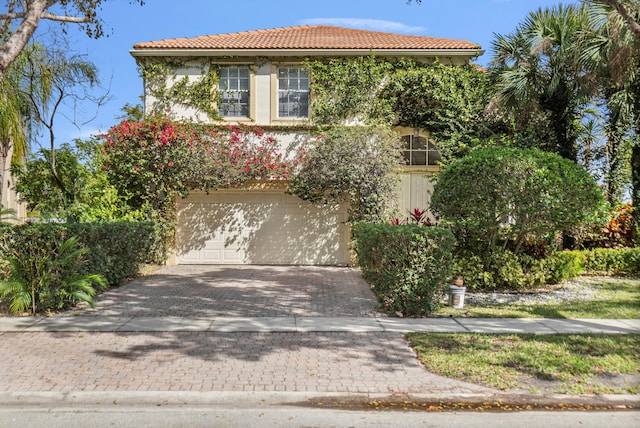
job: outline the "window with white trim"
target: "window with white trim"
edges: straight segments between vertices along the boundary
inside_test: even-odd
[[[285,66],[277,68],[277,79],[278,83],[277,96],[277,106],[278,118],[307,118],[309,115],[309,75],[308,70],[303,67],[297,66]]]
[[[441,159],[441,154],[436,148],[434,143],[423,136],[409,134],[401,137],[403,144],[403,153],[405,165],[414,166],[436,166]]]
[[[224,66],[219,68],[218,95],[218,114],[223,117],[238,118],[248,118],[250,110],[250,70],[248,66]]]

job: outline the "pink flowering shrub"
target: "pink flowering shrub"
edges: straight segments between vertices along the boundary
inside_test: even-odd
[[[111,180],[121,191],[132,196],[131,202],[139,206],[148,203],[152,208],[163,211],[164,207],[175,195],[186,196],[191,189],[211,190],[238,187],[251,180],[286,180],[299,161],[299,156],[288,162],[278,150],[277,141],[257,128],[232,126],[223,128],[177,122],[164,118],[153,118],[139,122],[125,121],[114,127],[104,136],[103,153],[105,169]]]

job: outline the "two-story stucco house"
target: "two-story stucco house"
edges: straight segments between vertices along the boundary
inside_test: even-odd
[[[135,44],[131,53],[139,63],[167,60],[182,64],[174,70],[177,78],[199,79],[202,75],[201,65],[217,71],[218,96],[215,101],[218,114],[225,122],[254,124],[269,129],[277,129],[279,139],[285,144],[301,136],[293,130],[310,120],[310,77],[302,62],[307,58],[355,58],[374,54],[378,57],[405,58],[456,65],[468,64],[471,58],[479,55],[479,46],[466,41],[386,33],[326,26],[299,26],[295,27],[187,38],[179,38]],[[253,264],[348,264],[349,229],[345,222],[347,215],[346,207],[314,206],[286,193],[280,188],[212,192],[208,195],[196,192],[178,203],[177,248],[174,263]],[[398,199],[400,210],[427,208],[432,187],[428,174],[437,171],[438,153],[434,144],[422,130],[398,128],[397,132],[403,137],[406,166],[402,169]],[[171,112],[178,117],[201,121],[210,120],[200,111],[176,106]],[[150,108],[156,101],[150,91],[145,90],[145,107]],[[291,126],[292,132],[286,133],[286,126]]]

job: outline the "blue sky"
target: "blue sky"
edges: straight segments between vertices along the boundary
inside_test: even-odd
[[[264,0],[146,0],[144,6],[129,4],[129,0],[105,0],[100,15],[103,19],[108,37],[97,40],[89,39],[73,27],[68,28],[74,48],[97,66],[104,85],[110,87],[110,101],[100,109],[96,119],[78,128],[63,118],[56,123],[56,138],[59,143],[105,131],[115,124],[121,108],[125,103],[137,104],[142,91],[142,83],[133,58],[129,53],[133,43],[179,37],[187,37],[302,25],[331,25],[408,34],[468,40],[481,45],[485,52],[476,62],[485,66],[491,58],[490,46],[495,33],[504,34],[511,33],[530,11],[559,4],[558,0],[423,0],[421,5],[407,4],[406,0],[320,0],[316,1]],[[93,116],[95,112],[91,105],[81,105],[76,111],[79,120]]]

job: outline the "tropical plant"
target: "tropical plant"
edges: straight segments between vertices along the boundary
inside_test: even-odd
[[[589,69],[596,73],[601,91],[607,119],[608,141],[607,145],[608,159],[611,165],[605,179],[609,201],[614,205],[620,204],[623,199],[622,195],[627,183],[631,182],[633,206],[637,208],[640,203],[640,133],[640,99],[638,95],[640,87],[640,33],[636,31],[640,17],[640,3],[636,0],[613,1],[603,0],[587,1],[592,31],[584,34],[580,60]],[[636,218],[636,225],[640,225],[640,221]]]
[[[26,163],[13,165],[11,170],[16,182],[15,187],[22,201],[26,202],[29,210],[38,213],[41,217],[63,219],[67,221],[92,222],[124,220],[138,220],[143,218],[143,211],[131,209],[126,203],[127,198],[119,194],[114,186],[108,182],[106,172],[101,169],[100,160],[97,156],[99,148],[96,140],[90,139],[85,141],[75,140],[75,147],[65,143],[56,148],[56,167],[58,179],[62,183],[62,187],[57,184],[51,170],[51,150],[43,148],[29,156]]]
[[[25,164],[13,164],[11,171],[16,180],[16,191],[20,194],[20,198],[27,203],[28,210],[37,211],[44,216],[51,217],[59,216],[65,218],[67,209],[79,199],[82,190],[88,177],[83,165],[79,161],[77,155],[69,144],[64,144],[56,149],[57,155],[57,178],[62,183],[62,187],[57,185],[51,170],[51,160],[52,154],[51,150],[42,148],[37,152],[30,155]]]
[[[79,246],[77,237],[73,237],[68,239],[57,248],[32,247],[30,255],[9,250],[10,254],[7,258],[10,266],[8,278],[0,280],[0,296],[10,299],[10,310],[15,313],[30,309],[33,314],[37,312],[55,309],[61,309],[71,304],[86,302],[93,306],[96,290],[94,286],[101,287],[106,287],[106,279],[100,274],[78,274],[84,256],[88,250]]]
[[[584,83],[588,80],[578,62],[579,51],[576,47],[584,30],[588,27],[589,21],[584,7],[558,5],[554,7],[531,12],[511,35],[497,35],[492,44],[494,53],[490,69],[496,90],[496,95],[493,102],[493,107],[506,112],[506,116],[514,120],[518,128],[532,132],[546,127],[531,126],[531,119],[543,120],[551,131],[552,141],[545,142],[550,146],[543,147],[573,161],[577,159],[576,140],[578,136],[577,127],[583,109],[594,90]],[[544,142],[544,138],[536,138],[537,144]]]
[[[24,160],[28,151],[27,124],[27,118],[30,113],[30,103],[24,92],[17,90],[24,84],[19,71],[26,61],[26,54],[22,54],[18,59],[4,74],[0,75],[0,184],[6,181],[4,175],[9,162],[19,162]],[[46,92],[46,82],[36,81],[32,82],[33,88]],[[0,185],[0,197],[1,199],[3,186]],[[11,152],[13,159],[8,159]]]

